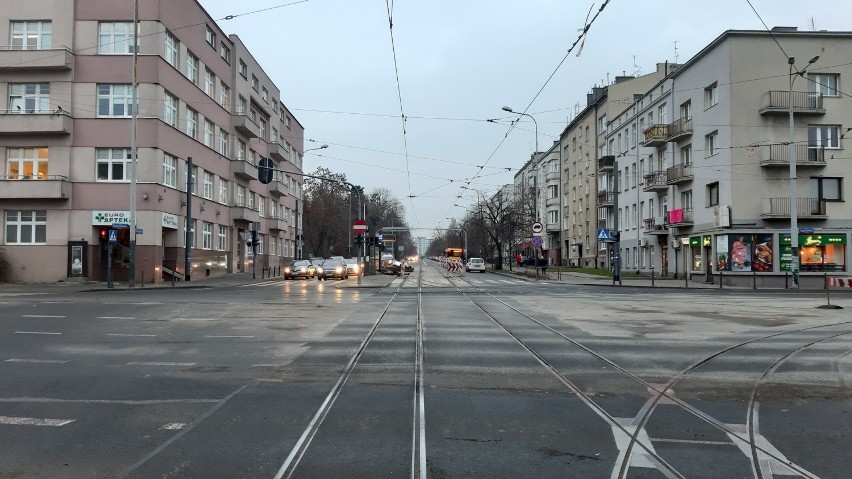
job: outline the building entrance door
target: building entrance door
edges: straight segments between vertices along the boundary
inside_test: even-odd
[[[664,244],[661,247],[661,275],[664,277],[668,277],[668,266],[669,260],[668,256],[669,252],[668,245]]]

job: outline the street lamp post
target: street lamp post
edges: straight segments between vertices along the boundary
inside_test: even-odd
[[[535,153],[539,152],[538,133],[538,129],[537,122],[533,116],[526,113],[513,111],[510,107],[506,106],[502,106],[502,110],[507,112],[529,117],[533,120],[535,127]]]
[[[821,58],[818,56],[811,58],[803,69],[794,71],[795,67],[795,58],[791,56],[788,59],[789,68],[788,113],[788,153],[790,184],[790,212],[791,224],[790,229],[791,251],[791,269],[793,280],[793,287],[797,288],[799,284],[799,260],[798,215],[797,174],[796,151],[794,140],[794,111],[793,86],[796,76],[804,76],[805,70]]]

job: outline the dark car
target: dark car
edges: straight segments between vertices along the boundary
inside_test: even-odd
[[[311,274],[309,270],[310,262],[306,260],[296,260],[291,265],[285,266],[284,271],[284,280],[291,279],[301,277],[307,279],[311,277]]]
[[[316,273],[318,280],[322,281],[329,278],[348,279],[348,273],[346,265],[342,259],[331,258],[324,261],[321,266],[317,268]]]
[[[316,270],[321,267],[321,266],[325,260],[321,257],[316,257],[309,260],[309,264],[308,269],[309,277],[314,277],[316,274]]]

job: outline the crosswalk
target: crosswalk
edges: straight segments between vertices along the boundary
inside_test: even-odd
[[[479,285],[520,285],[526,283],[523,279],[518,279],[505,278],[497,279],[491,279],[474,277],[470,275],[461,275],[451,277],[452,279],[466,281],[472,284]],[[309,284],[306,282],[283,280],[270,280],[253,283],[249,283],[236,286],[242,288],[256,287],[261,288],[276,287],[286,285],[292,285]],[[412,286],[416,286],[416,281],[409,281]],[[393,281],[401,281],[401,278],[397,278]]]

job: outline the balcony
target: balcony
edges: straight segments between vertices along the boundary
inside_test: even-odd
[[[693,226],[694,222],[693,217],[693,211],[681,208],[668,211],[668,216],[666,220],[666,225],[670,227],[688,227]]]
[[[764,198],[762,208],[762,218],[769,220],[774,219],[789,219],[791,215],[791,198]],[[797,198],[797,218],[802,219],[827,219],[825,200],[817,198]]]
[[[597,202],[599,207],[608,207],[614,205],[615,197],[615,192],[601,191],[598,194],[598,198]]]
[[[69,135],[71,131],[73,121],[69,114],[63,110],[49,111],[40,111],[0,110],[0,136],[9,135]]]
[[[679,119],[668,125],[668,132],[667,141],[674,141],[691,136],[693,132],[692,119],[691,117]]]
[[[795,145],[795,159],[797,168],[817,167],[826,167],[825,154],[825,148],[814,148],[807,145]],[[779,167],[789,168],[788,153],[788,145],[777,144],[779,145],[768,145],[763,148],[764,154],[768,153],[768,158],[763,159],[759,166],[768,168]]]
[[[287,221],[282,218],[267,218],[267,224],[270,231],[286,231],[289,226]]]
[[[668,235],[668,230],[665,223],[664,217],[653,217],[649,218],[644,218],[644,233],[652,235]]]
[[[38,177],[19,176],[0,176],[0,199],[13,199],[17,200],[32,199],[58,199],[65,200],[70,199],[71,193],[71,183],[67,177],[55,175],[42,176]]]
[[[234,126],[238,133],[249,138],[256,138],[260,137],[260,128],[245,112],[239,111],[232,115],[232,121]]]
[[[668,136],[668,125],[660,124],[655,124],[644,130],[644,141],[642,142],[642,146],[658,146],[667,142]]]
[[[546,173],[545,180],[547,183],[551,183],[558,182],[560,178],[560,174],[559,171],[550,171]]]
[[[792,92],[792,105],[794,114],[805,115],[824,115],[826,112],[823,106],[823,99],[820,93],[812,92]],[[764,96],[763,106],[758,112],[762,115],[788,115],[790,106],[790,91],[769,91]]]
[[[258,167],[247,160],[242,158],[238,158],[231,161],[231,172],[238,178],[248,180],[258,180]]]
[[[268,155],[272,158],[278,161],[288,161],[287,155],[288,153],[284,146],[276,142],[268,143]]]
[[[615,159],[614,155],[606,155],[608,156],[603,156],[598,159],[598,171],[612,171],[615,163]]]
[[[231,214],[232,221],[251,222],[258,222],[260,219],[259,211],[247,205],[243,202],[237,201],[232,205]]]
[[[643,191],[649,192],[656,191],[666,191],[668,188],[666,172],[653,172],[644,175],[644,182]]]
[[[666,174],[666,183],[670,185],[675,185],[691,181],[693,180],[693,175],[691,165],[684,164],[680,164],[667,169]]]
[[[286,185],[280,181],[276,180],[269,184],[269,191],[270,195],[275,196],[283,196],[288,194],[288,190]]]
[[[547,233],[557,233],[561,232],[561,228],[559,223],[547,223],[545,228]]]
[[[552,198],[547,198],[545,202],[545,206],[548,207],[558,207],[560,202],[560,201],[559,197],[554,197]]]
[[[74,54],[68,49],[64,47],[53,49],[40,50],[28,49],[17,49],[21,47],[4,46],[0,46],[0,70],[69,70],[73,67]]]

